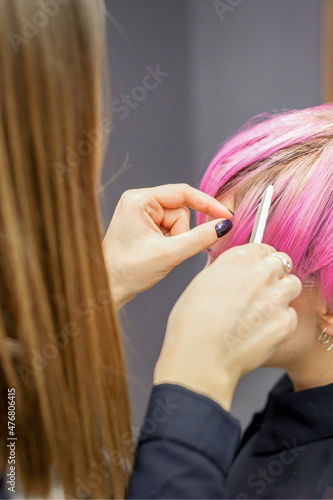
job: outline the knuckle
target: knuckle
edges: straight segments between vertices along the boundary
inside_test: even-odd
[[[265,256],[270,253],[272,253],[276,251],[276,249],[270,245],[263,243],[262,243],[258,245],[258,248],[261,254],[262,252],[263,256]]]
[[[258,255],[258,257],[262,258],[262,259],[266,257],[269,253],[273,253],[274,251],[274,249],[268,245],[263,243],[259,243],[261,244],[255,244],[254,249]]]
[[[146,199],[149,198],[149,192],[148,194],[147,190],[141,189],[134,189],[132,190],[131,191],[131,199],[133,199],[135,201],[139,201],[146,198]]]
[[[287,292],[284,286],[282,281],[279,281],[277,285],[272,289],[269,296],[271,301],[276,305],[279,306],[284,305],[287,301]]]
[[[120,200],[122,201],[126,201],[134,197],[134,195],[137,190],[131,189],[130,190],[126,190],[121,196]]]
[[[239,269],[243,262],[245,257],[247,256],[246,250],[242,249],[242,247],[233,247],[220,254],[216,260],[220,261],[222,263],[228,267],[230,266],[234,267],[235,266]]]
[[[229,250],[228,251],[228,256],[232,259],[236,260],[241,259],[243,260],[248,254],[248,253],[245,248],[241,246],[236,246],[238,247],[234,247]]]

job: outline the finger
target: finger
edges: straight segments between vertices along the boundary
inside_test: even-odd
[[[292,269],[292,260],[286,253],[282,252],[272,252],[274,253],[269,253],[266,257],[264,262],[266,266],[270,268],[275,270],[280,279],[290,273]],[[285,267],[283,259],[289,264],[289,268]]]
[[[269,296],[273,303],[277,305],[283,306],[287,306],[301,294],[302,290],[302,282],[294,275],[289,275],[278,281],[278,285],[272,290]]]
[[[223,254],[224,256],[228,254],[229,256],[233,255],[234,258],[238,260],[245,259],[249,263],[256,262],[258,258],[261,260],[265,259],[268,255],[276,251],[274,248],[266,244],[259,244],[250,243],[242,245],[231,247]],[[221,255],[213,262],[217,262],[223,256]]]
[[[195,210],[211,216],[215,218],[232,218],[232,213],[214,198],[186,184],[171,184],[146,189],[147,192],[155,197],[164,208],[178,208],[186,205],[186,206]],[[150,203],[148,199],[146,203]]]
[[[288,311],[290,318],[290,335],[294,333],[297,327],[298,323],[298,315],[296,310],[292,307],[288,307],[287,311]]]
[[[164,234],[168,234],[170,236],[174,236],[180,234],[184,232],[189,231],[190,227],[190,213],[189,208],[184,207],[176,209],[164,209],[164,216],[161,222],[161,226],[163,226],[162,230]],[[167,231],[165,233],[163,230],[164,227]]]
[[[279,325],[280,326],[278,331],[276,334],[276,341],[282,343],[288,339],[292,335],[296,329],[298,322],[298,318],[296,310],[292,307],[289,307],[280,311],[278,315]]]
[[[257,329],[256,335],[249,339],[250,341],[258,343],[258,340],[265,344],[268,354],[266,358],[267,360],[278,346],[288,340],[294,332],[298,323],[298,315],[293,307],[279,309],[269,318],[260,325]]]
[[[222,220],[217,220],[213,221],[210,221],[194,228],[191,230],[167,239],[166,243],[169,248],[169,254],[172,258],[172,264],[176,265],[206,249],[217,241],[218,239],[215,226]]]

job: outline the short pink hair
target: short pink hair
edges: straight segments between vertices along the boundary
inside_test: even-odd
[[[251,120],[235,135],[225,142],[208,167],[200,184],[200,190],[219,199],[228,195],[235,194],[235,215],[233,219],[234,227],[224,241],[223,237],[213,257],[231,247],[247,243],[253,226],[256,210],[262,194],[268,184],[274,184],[274,194],[263,241],[290,255],[293,261],[293,273],[299,277],[305,286],[317,286],[329,310],[333,311],[333,103],[312,108],[283,112],[276,115],[268,114],[258,115]],[[201,224],[206,220],[202,214],[197,213],[197,223]]]

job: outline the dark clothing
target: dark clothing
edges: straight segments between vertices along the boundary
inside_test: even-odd
[[[291,380],[285,374],[270,392],[267,405],[261,413],[256,413],[250,425],[245,432],[238,452],[228,474],[227,487],[230,498],[277,498],[310,499],[333,498],[333,384],[295,392]]]
[[[263,498],[301,498],[306,499],[333,498],[333,384],[297,392],[293,391],[292,381],[285,374],[270,392],[267,405],[262,412],[256,413],[250,425],[245,432],[231,467],[232,456],[237,445],[239,430],[238,422],[210,399],[175,385],[166,384],[154,388],[152,394],[138,449],[130,487],[130,498]],[[168,417],[157,422],[162,401],[170,403]]]
[[[174,384],[163,384],[153,388],[137,449],[133,473],[131,477],[128,498],[276,498],[310,499],[333,498],[333,384],[294,393],[289,377],[284,375],[269,394],[268,402],[264,410],[254,416],[239,446],[240,428],[238,421],[211,399]],[[1,490],[0,498],[4,498],[5,491]]]
[[[240,426],[238,421],[211,399],[182,387],[171,384],[162,384],[153,388],[146,416],[143,424],[136,454],[134,468],[130,483],[129,498],[227,498],[228,494],[225,487],[225,480],[240,439]]]
[[[141,435],[138,445],[134,468],[130,483],[129,498],[225,498],[227,494],[225,488],[225,479],[240,440],[240,426],[237,420],[211,399],[182,387],[172,384],[163,384],[153,388],[146,416],[141,429]],[[5,491],[0,488],[0,498],[7,498]]]

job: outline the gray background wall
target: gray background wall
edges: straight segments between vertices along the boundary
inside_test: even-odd
[[[101,181],[100,204],[106,229],[118,199],[125,189],[152,186],[167,183],[185,182],[196,185],[218,145],[252,116],[261,112],[289,108],[300,108],[319,104],[320,8],[320,2],[315,0],[226,0],[222,3],[229,5],[229,10],[219,15],[212,0],[106,0],[107,8],[121,26],[122,33],[109,21],[108,28],[114,126]],[[152,382],[153,368],[159,353],[169,312],[180,294],[205,262],[205,255],[199,255],[181,265],[152,290],[140,295],[120,312],[129,369],[134,426],[138,426],[142,418]],[[244,378],[237,387],[232,410],[245,426],[253,413],[263,405],[268,391],[282,371],[270,369],[259,369]],[[137,89],[150,67],[154,70],[159,63],[162,72],[168,73],[157,86],[144,94]],[[130,104],[119,110],[120,102],[126,95],[130,95]]]

